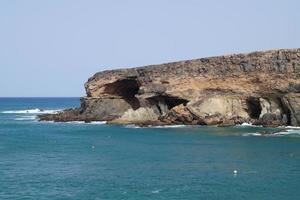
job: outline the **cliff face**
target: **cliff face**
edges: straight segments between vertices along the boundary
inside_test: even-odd
[[[161,124],[185,124],[230,125],[244,123],[250,123],[276,126],[281,125],[300,125],[300,48],[291,50],[279,50],[206,58],[135,68],[105,71],[98,73],[91,77],[85,85],[87,96],[81,99],[81,107],[77,109],[71,109],[55,115],[47,115],[39,116],[41,120],[67,121],[78,120],[90,121],[105,120],[114,123]]]

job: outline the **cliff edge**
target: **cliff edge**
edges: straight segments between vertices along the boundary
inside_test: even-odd
[[[231,125],[245,123],[258,124],[268,126],[276,126],[285,125],[300,126],[300,49],[291,49],[287,50],[275,50],[206,58],[198,59],[134,68],[104,71],[97,73],[85,83],[86,97],[81,98],[81,108],[66,110],[57,114],[40,115],[39,120],[64,121],[108,121],[112,123],[126,124],[131,123],[142,125],[173,124]]]

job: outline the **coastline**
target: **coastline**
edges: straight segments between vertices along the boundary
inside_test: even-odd
[[[151,65],[142,67],[103,71],[95,74],[85,83],[85,87],[87,96],[80,99],[80,108],[68,109],[58,113],[39,115],[39,120],[52,121],[83,121],[87,122],[96,121],[106,121],[111,124],[136,124],[140,126],[180,124],[229,126],[246,123],[268,127],[291,126],[300,126],[300,49],[283,49],[243,54],[238,54],[182,61],[157,65]]]

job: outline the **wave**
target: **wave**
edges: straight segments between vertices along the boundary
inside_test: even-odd
[[[46,110],[35,108],[35,109],[19,110],[3,111],[0,113],[7,114],[55,114],[63,110],[59,109],[55,110]]]
[[[94,121],[90,122],[90,124],[106,124],[108,122],[106,121]]]
[[[92,125],[104,125],[108,122],[104,121],[95,121],[91,122],[79,121],[70,121],[64,122],[48,121],[40,121],[40,123],[44,123],[59,124],[71,124],[69,125],[73,124],[73,125],[77,124]]]
[[[20,121],[29,121],[36,120],[36,116],[23,116],[21,117],[21,116],[16,118],[13,120]]]
[[[149,128],[183,128],[188,126],[186,125],[163,125],[159,126],[149,126]]]
[[[273,134],[274,136],[278,136],[293,135],[300,135],[300,130],[298,129],[286,129],[288,130],[284,130]]]
[[[56,122],[58,123],[62,123],[75,124],[84,124],[87,122],[83,121],[70,121],[66,122]]]
[[[239,125],[237,126],[254,126],[250,123],[247,123],[245,122]]]
[[[90,122],[80,121],[71,121],[67,122],[59,122],[57,123],[62,123],[77,124],[84,124],[97,125],[102,124],[100,125],[105,124],[108,122],[104,121],[94,121]]]
[[[300,127],[296,126],[282,126],[281,128],[295,129],[300,129]]]
[[[242,134],[242,136],[262,136],[262,134],[260,133],[244,133],[246,134]]]
[[[41,122],[50,123],[65,124],[80,124],[95,125],[103,125],[107,123],[106,121],[94,121],[90,122],[80,121],[71,121],[63,122],[47,121],[43,121]]]
[[[243,124],[239,124],[235,126],[246,127],[263,127],[260,125],[254,125],[250,123],[241,123]]]
[[[127,125],[125,125],[125,128],[142,128],[142,127],[131,124]]]
[[[152,190],[151,192],[152,194],[156,194],[160,193],[161,190],[157,189],[158,190]]]
[[[281,131],[268,134],[263,134],[258,132],[250,133],[246,133],[241,136],[262,136],[267,137],[284,136],[299,136],[300,134],[300,130],[298,129],[286,129]]]
[[[126,128],[180,128],[187,127],[187,125],[165,125],[151,126],[153,125],[147,126],[139,126],[132,124],[128,124],[130,125],[125,125]]]

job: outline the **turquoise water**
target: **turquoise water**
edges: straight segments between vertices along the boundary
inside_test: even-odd
[[[63,123],[37,122],[33,117],[39,112],[54,112],[53,110],[79,106],[79,98],[0,98],[0,199],[110,199],[114,200],[123,199],[213,199],[274,199],[299,199],[300,193],[300,130],[295,129],[272,136],[255,136],[257,132],[265,129],[260,127],[242,126],[228,128],[208,127],[169,127],[137,128],[133,126],[111,126],[103,124]]]

